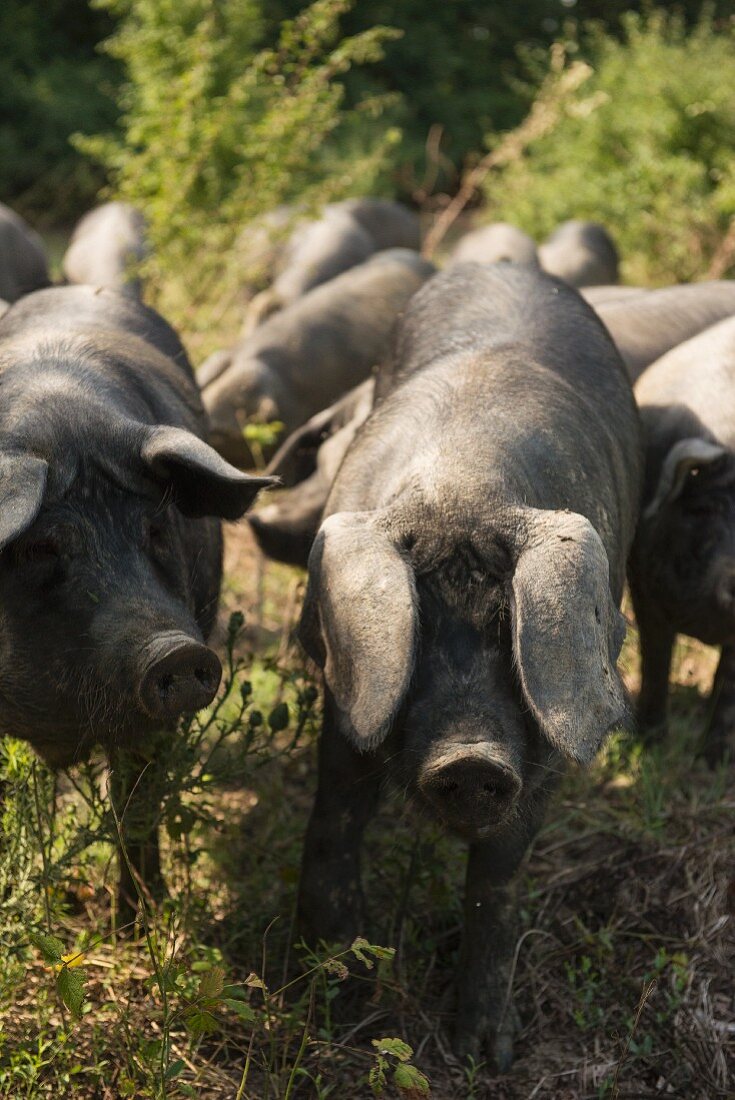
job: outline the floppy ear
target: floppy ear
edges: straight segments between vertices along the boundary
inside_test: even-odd
[[[175,502],[183,514],[191,517],[214,516],[234,521],[243,515],[261,489],[277,485],[277,479],[270,477],[253,477],[240,471],[225,461],[215,450],[192,433],[176,427],[162,426],[150,430],[141,447],[141,457],[154,476],[172,484]]]
[[[34,456],[20,453],[0,452],[0,550],[25,532],[38,516],[42,504],[46,486],[48,467],[45,461]]]
[[[609,730],[623,723],[627,711],[625,694],[615,666],[625,635],[625,622],[612,599],[609,587],[609,563],[601,539],[587,519],[572,512],[533,510],[527,531],[529,539],[519,555],[512,582],[513,622],[513,649],[524,695],[543,733],[565,756],[586,764],[591,761]]]
[[[326,683],[334,697],[340,731],[360,750],[374,749],[384,740],[403,700],[412,675],[416,651],[417,597],[412,567],[385,533],[376,527],[372,515],[341,513],[331,516],[322,524],[309,558],[309,579],[299,635],[306,651],[323,668]]]
[[[701,438],[690,438],[681,440],[672,446],[665,458],[654,497],[644,512],[644,519],[651,519],[664,504],[676,500],[681,493],[687,477],[697,468],[711,464],[729,453],[727,449],[721,445]]]

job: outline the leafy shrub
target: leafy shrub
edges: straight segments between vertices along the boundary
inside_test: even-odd
[[[243,280],[233,243],[239,229],[264,212],[283,203],[296,202],[307,208],[341,193],[369,191],[386,147],[397,135],[389,133],[381,145],[336,163],[329,156],[333,133],[343,126],[349,132],[362,108],[359,104],[349,119],[343,109],[344,90],[338,78],[352,66],[377,60],[391,31],[377,26],[360,35],[338,40],[338,21],[350,0],[317,0],[294,20],[283,24],[275,47],[256,51],[261,26],[258,0],[228,0],[215,6],[207,0],[101,0],[120,20],[105,48],[125,66],[127,81],[122,90],[122,137],[80,141],[80,145],[106,164],[115,192],[143,209],[149,221],[154,254],[149,275],[167,279],[177,300],[157,303],[176,317],[179,301],[196,304],[213,295],[224,301]],[[365,111],[376,111],[380,104],[363,104]]]
[[[657,283],[701,277],[715,260],[720,273],[729,261],[717,252],[735,213],[735,104],[726,75],[735,65],[735,29],[730,25],[716,30],[708,14],[689,32],[680,16],[656,10],[645,17],[629,13],[623,20],[625,34],[622,42],[595,29],[582,43],[572,42],[566,48],[587,53],[595,71],[552,134],[531,143],[523,155],[487,181],[485,194],[492,217],[513,221],[541,239],[566,217],[588,217],[606,223],[619,243],[627,280]]]

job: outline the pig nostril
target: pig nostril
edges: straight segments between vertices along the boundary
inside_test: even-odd
[[[495,797],[498,793],[498,788],[496,784],[490,783],[485,783],[483,786],[483,791]]]
[[[438,791],[444,795],[449,795],[456,794],[459,790],[459,785],[457,782],[449,781],[443,781],[438,784]]]
[[[160,694],[164,696],[169,692],[174,682],[174,676],[170,675],[165,675],[159,678],[157,686]]]

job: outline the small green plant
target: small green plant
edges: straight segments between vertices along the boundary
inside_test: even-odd
[[[583,1031],[587,1031],[598,1028],[604,1019],[605,1013],[602,1002],[601,991],[604,981],[602,974],[596,968],[590,955],[583,954],[574,963],[568,962],[564,965],[569,989],[573,999],[572,1016],[578,1028]]]
[[[375,1049],[375,1062],[369,1073],[368,1080],[374,1095],[379,1097],[384,1094],[389,1076],[401,1095],[410,1100],[416,1100],[420,1097],[430,1095],[429,1080],[413,1064],[412,1060],[414,1052],[411,1046],[397,1038],[372,1039],[372,1045]]]

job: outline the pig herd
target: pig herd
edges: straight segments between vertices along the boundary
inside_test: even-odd
[[[145,223],[133,208],[111,202],[80,221],[62,264],[67,285],[51,286],[42,243],[13,212],[0,207],[0,295],[11,304],[0,320],[0,719],[3,733],[27,739],[53,767],[66,766],[100,743],[113,761],[132,759],[145,739],[213,701],[222,675],[218,658],[206,642],[215,620],[222,569],[221,521],[243,517],[261,489],[279,489],[247,518],[265,554],[308,570],[299,638],[324,676],[324,708],[315,803],[306,831],[298,905],[301,932],[311,941],[348,942],[367,927],[360,873],[362,836],[387,781],[401,786],[415,804],[469,844],[454,1040],[458,1056],[491,1057],[500,1071],[511,1065],[516,1018],[509,992],[517,940],[515,878],[566,763],[589,764],[609,733],[635,721],[616,666],[627,628],[619,607],[627,577],[640,636],[643,678],[637,706],[640,732],[652,739],[666,732],[670,655],[677,632],[723,647],[701,751],[713,765],[728,755],[735,718],[735,282],[710,282],[652,290],[618,286],[618,255],[609,234],[594,222],[568,221],[540,246],[513,226],[497,224],[467,233],[439,271],[421,255],[419,218],[395,202],[361,198],[330,205],[317,220],[283,207],[247,230],[237,243],[245,264],[259,267],[239,341],[205,361],[196,377],[178,337],[142,300],[137,266],[147,253]],[[242,472],[253,464],[243,428],[250,421],[281,422],[287,436],[263,477]],[[131,852],[131,867],[150,882],[160,874],[154,836]],[[134,893],[129,871],[120,882],[124,901]]]

